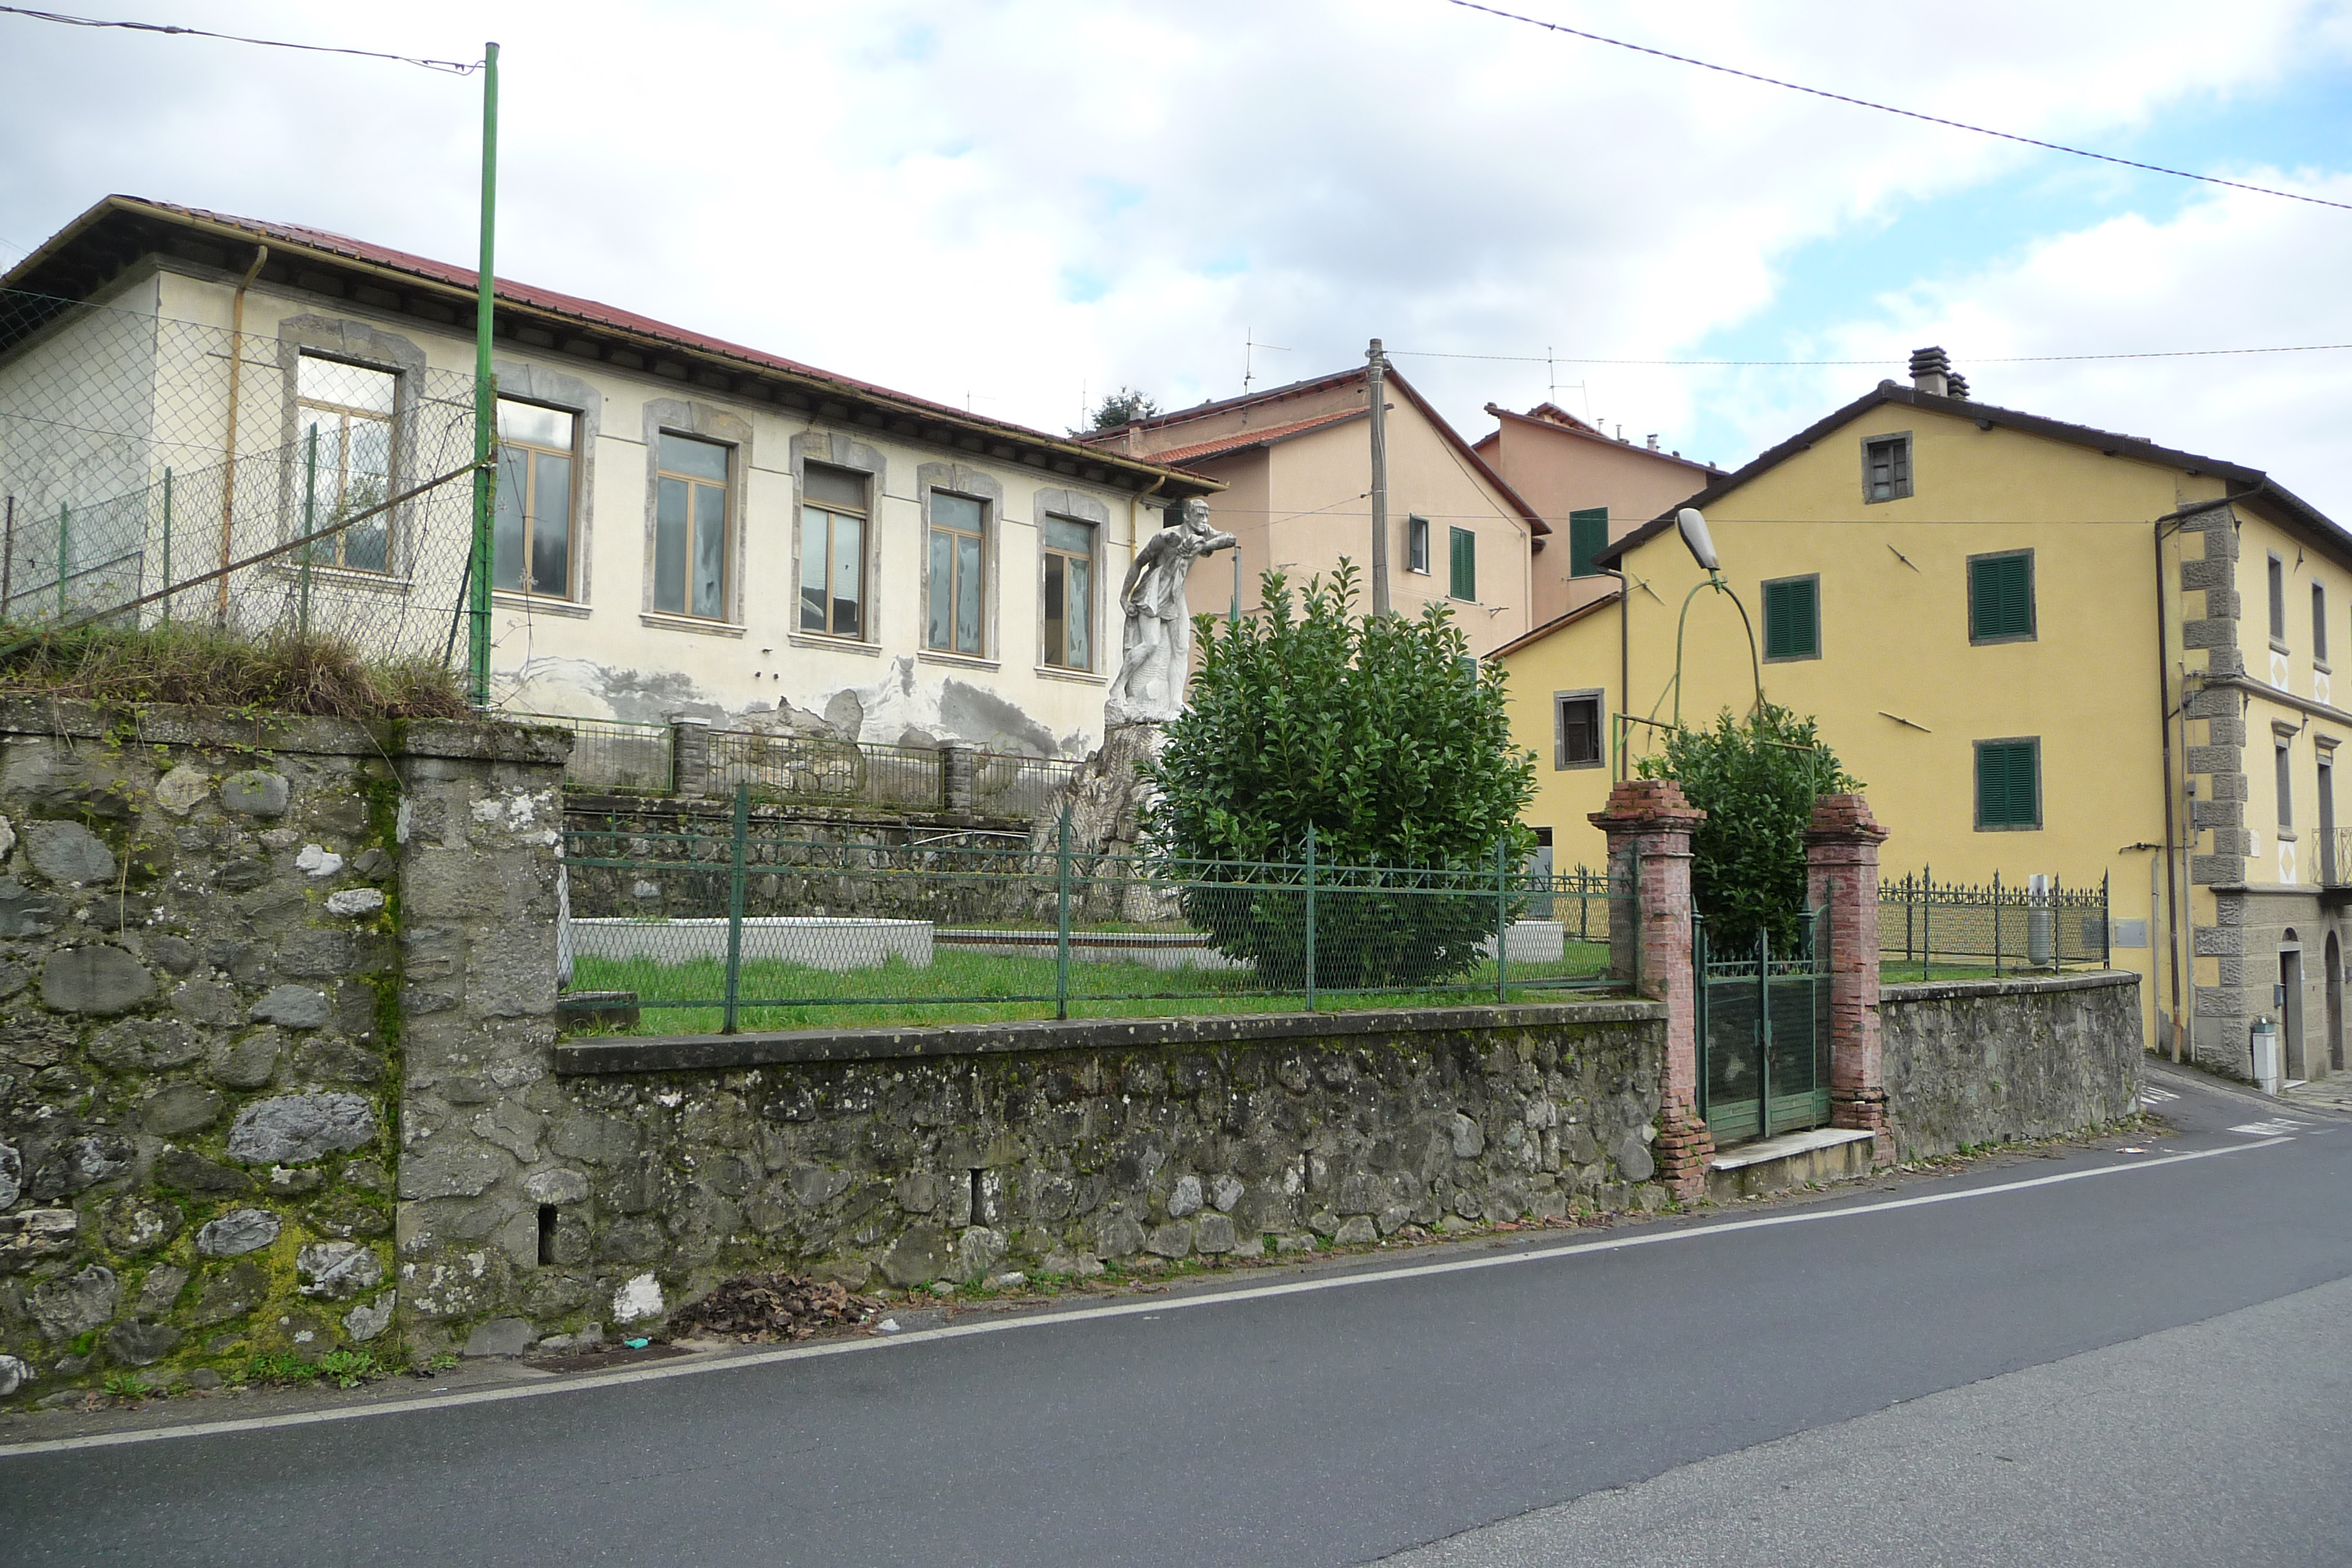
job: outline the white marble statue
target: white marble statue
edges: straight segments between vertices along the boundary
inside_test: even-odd
[[[1234,535],[1212,529],[1206,502],[1197,499],[1183,502],[1180,520],[1157,531],[1137,552],[1119,593],[1124,617],[1121,663],[1105,704],[1106,729],[1138,723],[1166,723],[1181,713],[1191,658],[1192,635],[1186,584],[1192,564],[1200,556],[1236,546]]]

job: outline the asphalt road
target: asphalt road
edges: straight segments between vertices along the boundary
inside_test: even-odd
[[[46,1563],[1343,1564],[1415,1552],[1410,1563],[2340,1563],[2352,1561],[2352,1491],[2332,1483],[2351,1458],[2352,1124],[2178,1084],[2179,1138],[1984,1165],[1950,1178],[1870,1184],[1832,1201],[1425,1259],[1411,1253],[1349,1273],[1248,1277],[1253,1289],[1141,1302],[622,1384],[533,1383],[528,1394],[333,1421],[64,1449],[0,1449],[0,1563]]]

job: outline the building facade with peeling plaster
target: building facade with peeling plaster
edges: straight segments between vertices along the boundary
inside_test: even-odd
[[[1118,655],[1117,594],[1138,540],[1160,527],[1169,504],[1223,489],[1222,481],[938,405],[593,302],[502,280],[494,321],[504,465],[493,629],[493,701],[502,711],[647,722],[688,715],[715,723],[919,746],[953,740],[1014,754],[1082,756],[1099,741],[1104,692]],[[474,272],[322,231],[112,196],[26,257],[0,286],[226,330],[242,318],[244,421],[230,414],[226,367],[219,390],[149,388],[143,436],[152,468],[270,454],[285,444],[306,365],[387,388],[425,369],[472,374]]]

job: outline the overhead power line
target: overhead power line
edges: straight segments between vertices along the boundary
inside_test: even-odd
[[[1748,367],[1813,368],[1820,367],[1868,367],[1908,363],[1905,356],[1860,359],[1786,360],[1595,358],[1550,355],[1494,354],[1393,349],[1385,351],[1390,356],[1431,357],[1488,362],[1632,366],[1724,368]],[[2352,350],[2352,343],[2241,348],[1991,357],[1969,356],[1972,365],[2116,361],[2310,353]]]
[[[1692,58],[1503,9],[1474,0],[1444,0],[1459,7],[1601,44],[1861,108],[2095,161],[2350,212],[2352,204],[2203,174],[2095,152],[1906,109]]]
[[[215,32],[184,26],[98,19],[0,5],[0,13],[74,26],[131,30],[167,35],[193,36],[256,46],[389,60],[462,76],[473,74],[482,62],[460,62],[407,56],[380,51],[276,40]]]

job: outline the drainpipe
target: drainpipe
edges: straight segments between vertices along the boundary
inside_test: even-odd
[[[224,568],[232,561],[237,429],[243,353],[243,317],[247,291],[270,254],[267,245],[257,247],[255,258],[236,289],[233,301],[231,346],[226,436],[220,560]],[[217,615],[220,624],[226,626],[228,616],[229,577],[225,572],[218,583]]]
[[[2161,742],[2165,836],[2164,863],[2168,961],[2172,998],[2171,1058],[2176,1064],[2183,1060],[2182,1037],[2186,1027],[2193,1026],[2193,970],[2191,976],[2190,1024],[2182,1024],[2181,940],[2176,855],[2178,841],[2176,790],[2173,765],[2172,723],[2163,544],[2167,534],[2180,524],[2158,521],[2153,537],[2158,612],[2156,619],[2158,646],[2158,700]],[[2185,746],[2185,670],[2180,699]]]

